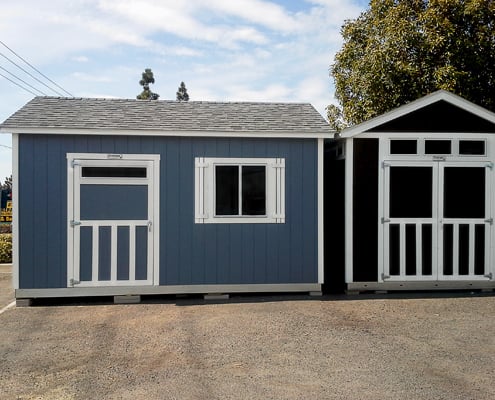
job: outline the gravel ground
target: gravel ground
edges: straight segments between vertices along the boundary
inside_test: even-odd
[[[13,301],[14,296],[14,292],[12,288],[12,282],[11,284],[12,274],[12,268],[11,264],[0,264],[0,310],[7,305]]]
[[[52,305],[9,309],[0,315],[0,399],[354,399],[495,399],[493,372],[495,368],[495,296],[467,294],[424,298],[364,297],[355,298],[263,297],[239,297],[223,303],[208,303],[201,300],[163,299],[159,302],[134,305],[92,304]]]

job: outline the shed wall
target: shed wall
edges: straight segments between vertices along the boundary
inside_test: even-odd
[[[19,285],[20,289],[37,288],[66,288],[67,276],[67,166],[66,153],[107,153],[160,154],[160,285],[234,284],[293,283],[316,283],[318,279],[317,244],[317,139],[214,138],[99,136],[19,135]],[[283,157],[286,161],[286,224],[194,224],[194,157]]]

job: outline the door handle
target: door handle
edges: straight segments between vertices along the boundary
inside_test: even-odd
[[[148,230],[150,232],[152,232],[152,222],[151,220],[147,222]]]

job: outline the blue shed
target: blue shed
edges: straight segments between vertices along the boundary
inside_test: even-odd
[[[13,149],[14,251],[14,283],[16,298],[112,295],[259,292],[320,292],[323,281],[323,140],[333,137],[327,123],[310,104],[282,103],[143,101],[139,100],[36,97],[0,125],[1,132],[12,134]]]

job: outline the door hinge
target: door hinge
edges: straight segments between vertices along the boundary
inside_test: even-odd
[[[381,223],[383,224],[391,222],[390,221],[390,219],[382,217],[381,219]]]
[[[70,222],[70,226],[73,227],[83,224],[79,221],[71,220]]]
[[[384,161],[382,163],[382,168],[390,167],[390,164]]]
[[[485,277],[491,280],[492,278],[493,280],[493,276],[492,272],[489,273],[484,275]]]
[[[489,223],[491,225],[493,225],[493,218],[487,218],[489,219],[485,219],[484,222]]]
[[[152,232],[152,222],[151,220],[147,222],[148,230],[150,232]]]
[[[69,282],[70,286],[74,286],[75,285],[80,284],[80,281],[76,280],[72,278],[71,278]]]
[[[71,167],[74,168],[76,166],[80,165],[79,160],[75,160],[75,159],[71,161]]]
[[[494,163],[490,162],[491,163],[487,163],[486,166],[488,168],[491,170],[493,170]]]
[[[383,272],[381,275],[382,280],[384,281],[391,278],[390,277],[389,275],[385,275]]]

